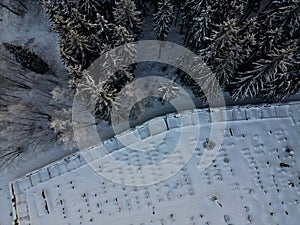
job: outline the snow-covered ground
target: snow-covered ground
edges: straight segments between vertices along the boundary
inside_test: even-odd
[[[235,121],[228,122],[228,129],[231,128],[232,136],[228,132],[224,142],[224,148],[220,152],[216,161],[205,173],[199,173],[197,167],[206,133],[202,132],[199,152],[195,154],[189,164],[179,173],[171,179],[157,185],[146,188],[131,188],[113,184],[100,177],[87,165],[75,155],[70,164],[61,159],[78,150],[64,151],[59,145],[49,146],[40,153],[30,152],[20,161],[8,168],[0,170],[0,225],[12,224],[14,215],[10,193],[11,189],[9,182],[16,180],[14,192],[21,195],[16,197],[19,204],[25,196],[31,211],[17,212],[26,215],[30,212],[32,225],[48,224],[67,224],[66,219],[71,224],[97,224],[121,224],[145,224],[247,224],[248,218],[254,224],[281,224],[294,225],[298,224],[295,219],[299,213],[299,156],[297,152],[299,144],[299,103],[291,105],[287,103],[281,107],[277,107],[275,116],[272,106],[262,121],[259,106],[245,106],[234,115]],[[30,48],[44,60],[48,63],[52,71],[58,76],[66,77],[66,70],[60,61],[57,49],[57,35],[50,30],[50,26],[39,1],[25,1],[28,7],[28,11],[23,17],[19,17],[1,8],[0,35],[0,42],[14,42]],[[136,72],[137,76],[147,76],[149,71],[156,75],[171,78],[173,67],[163,71],[161,65],[148,63],[138,67]],[[152,104],[146,114],[134,124],[139,124],[151,118],[173,112],[174,108],[168,105]],[[155,39],[149,15],[146,19],[145,30],[143,39]],[[169,41],[182,44],[184,37],[178,34],[178,28],[172,28]],[[34,92],[28,94],[32,101],[42,105]],[[245,120],[244,108],[254,116],[254,120]],[[237,104],[261,103],[259,99],[250,99]],[[45,167],[28,177],[23,177],[26,173]],[[30,183],[23,182],[18,192],[20,178],[26,180],[30,179]],[[111,133],[107,129],[102,127],[107,137],[111,137]],[[227,105],[233,105],[237,103],[226,98]],[[299,95],[288,99],[287,102],[299,99]],[[45,206],[45,201],[49,201],[49,215]],[[280,163],[291,165],[291,167],[280,167]],[[293,150],[294,155],[286,151],[286,147]],[[196,105],[203,108],[200,100]],[[22,210],[24,205],[17,205]],[[46,170],[50,171],[53,167],[53,171],[49,174]],[[51,166],[43,167],[54,162]]]
[[[198,163],[206,150],[204,144],[209,135],[211,124],[208,110],[190,111],[180,115],[174,114],[163,117],[160,125],[151,126],[151,121],[133,130],[127,132],[138,134],[140,141],[131,143],[128,148],[117,148],[106,142],[107,149],[113,148],[112,156],[128,164],[135,165],[155,164],[172,154],[168,149],[160,146],[171,146],[178,141],[178,133],[182,131],[187,132],[194,127],[194,117],[201,120],[199,141],[191,159],[181,170],[169,179],[163,180],[153,185],[132,187],[112,182],[99,175],[105,171],[104,175],[115,174],[114,177],[121,177],[125,174],[124,180],[133,182],[142,181],[148,182],[149,177],[144,177],[137,171],[124,171],[120,168],[104,164],[100,146],[83,153],[76,153],[16,180],[11,183],[12,196],[16,211],[13,213],[20,225],[25,224],[37,225],[42,224],[120,224],[124,225],[159,224],[174,224],[178,225],[187,224],[258,224],[278,224],[297,225],[300,211],[299,203],[300,185],[299,141],[300,127],[300,102],[283,105],[273,105],[257,107],[234,107],[226,110],[227,120],[222,122],[226,122],[226,131],[223,143],[215,159],[207,169],[202,171],[198,170]],[[165,175],[163,170],[156,169],[152,171],[154,181]],[[144,148],[142,154],[129,150],[132,146]],[[160,143],[161,134],[166,138]],[[190,133],[192,141],[194,133]],[[144,132],[147,127],[149,132]]]
[[[49,22],[40,2],[42,1],[25,1],[24,4],[26,4],[28,8],[28,12],[21,16],[17,16],[3,8],[0,8],[0,14],[2,21],[0,21],[0,43],[7,42],[11,42],[22,45],[31,49],[40,57],[46,62],[48,63],[52,71],[56,73],[57,75],[61,73],[66,70],[62,64],[58,52],[58,45],[57,43],[58,37],[55,33],[51,31]],[[13,5],[11,1],[3,0],[3,4]]]

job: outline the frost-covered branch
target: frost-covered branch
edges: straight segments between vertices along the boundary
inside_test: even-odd
[[[171,102],[173,100],[177,97],[178,97],[180,89],[176,83],[174,82],[176,81],[172,81],[161,85],[158,90],[158,93],[161,99],[161,101],[164,105],[167,102]]]

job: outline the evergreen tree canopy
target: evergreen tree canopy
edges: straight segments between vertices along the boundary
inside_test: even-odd
[[[93,61],[103,53],[118,46],[137,40],[142,31],[142,25],[141,14],[146,12],[146,7],[152,3],[154,8],[153,23],[157,39],[162,41],[166,40],[170,32],[174,17],[176,11],[175,27],[178,21],[182,22],[180,34],[185,33],[184,45],[202,57],[218,80],[222,88],[230,93],[235,100],[247,97],[256,97],[281,99],[295,93],[299,90],[299,72],[300,0],[222,0],[218,1],[212,0],[156,0],[149,2],[145,0],[119,0],[115,1],[101,0],[44,0],[45,7],[52,22],[52,27],[60,36],[59,43],[61,56],[63,61],[76,78],[80,78]],[[105,90],[112,92],[119,89],[133,78],[134,65],[129,67],[124,68],[107,81]],[[203,97],[203,91],[196,85],[194,80],[187,76],[183,76],[181,80],[187,84],[197,96]],[[116,62],[120,60],[128,60],[136,55],[135,49],[128,47],[123,55],[113,58],[107,58]],[[212,82],[207,72],[201,79],[205,79],[208,87]],[[196,71],[202,71],[203,65],[194,65],[192,69]],[[115,96],[111,92],[110,96]]]
[[[141,12],[137,10],[134,0],[119,0],[115,2],[115,6],[113,14],[115,23],[117,26],[120,25],[127,28],[129,31],[138,36],[141,32],[142,31],[142,27]]]
[[[167,37],[170,31],[170,28],[172,24],[173,18],[174,8],[170,1],[171,0],[166,0],[158,3],[158,12],[154,14],[154,19],[153,17],[154,25],[154,30],[156,31],[157,37],[158,40],[162,40],[162,41],[166,40]]]
[[[219,80],[221,87],[230,92],[235,100],[247,97],[255,97],[281,99],[295,93],[299,90],[299,70],[295,68],[299,68],[300,4],[300,0],[282,0],[284,1],[270,0],[268,4],[260,0],[253,2],[242,0],[223,0],[219,1],[201,0],[187,0],[183,7],[183,16],[187,29],[186,39],[187,37],[186,45],[198,54],[200,54]]]

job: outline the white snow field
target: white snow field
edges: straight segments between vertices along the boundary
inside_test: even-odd
[[[191,159],[178,173],[169,179],[150,186],[134,187],[114,183],[100,176],[98,172],[105,171],[110,165],[100,165],[102,146],[93,148],[84,153],[79,152],[33,172],[10,183],[14,222],[13,225],[77,225],[81,224],[114,225],[148,225],[152,224],[167,225],[244,225],[248,224],[263,225],[298,225],[300,212],[300,156],[299,152],[300,140],[300,102],[288,103],[290,104],[236,107],[226,109],[227,120],[220,123],[227,122],[224,140],[216,158],[206,170],[200,172],[197,167],[202,155],[206,151],[204,143],[209,136],[210,122],[210,113],[206,110],[189,111],[179,114],[172,114],[152,120],[124,134],[133,133],[140,139],[139,144],[127,139],[129,146],[136,145],[144,147],[142,154],[121,146],[115,138],[103,144],[111,151],[110,155],[124,162],[137,165],[142,163],[155,164],[170,154],[167,147],[178,141],[179,127],[187,132],[194,126],[194,120],[197,116],[201,121],[199,141]],[[127,171],[126,180],[143,180],[138,171]],[[152,170],[153,179],[164,176],[163,170]],[[122,168],[115,168],[107,173],[115,173],[122,178]],[[162,143],[157,143],[162,134],[165,138]],[[98,171],[91,169],[90,164],[94,166]]]

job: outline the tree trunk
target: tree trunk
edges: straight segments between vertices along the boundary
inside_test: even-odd
[[[179,2],[177,13],[175,20],[175,23],[174,25],[176,28],[178,20],[181,10],[181,7],[179,6],[181,6]]]
[[[190,35],[190,25],[188,25],[188,26],[185,37],[183,45],[186,46]]]

